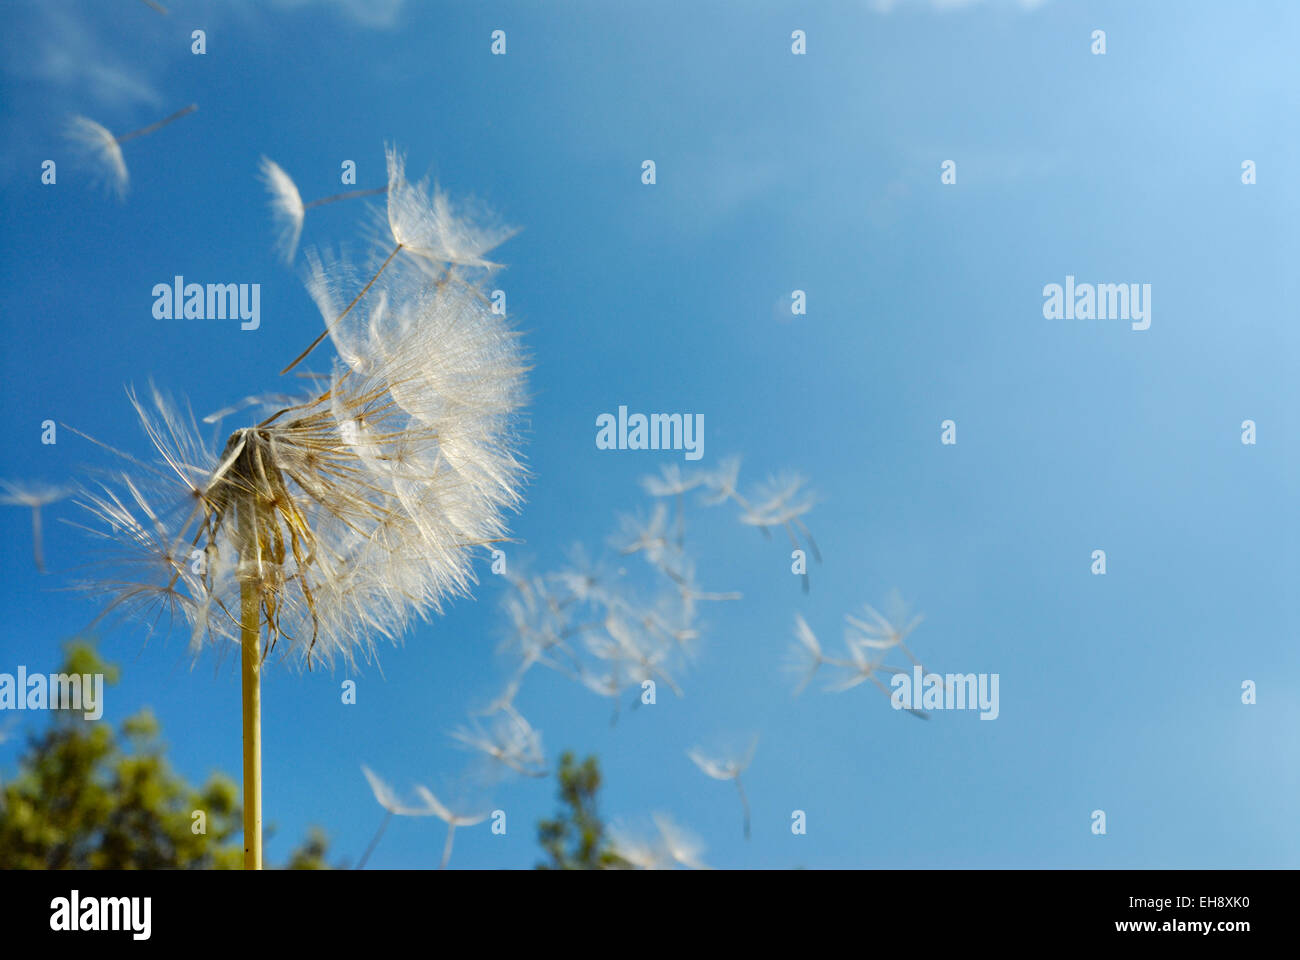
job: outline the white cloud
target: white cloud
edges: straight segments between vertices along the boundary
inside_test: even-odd
[[[33,32],[38,39],[27,49],[27,53],[14,65],[16,72],[25,73],[62,88],[80,100],[115,107],[139,104],[159,105],[161,98],[143,71],[121,60],[95,36],[85,21],[56,8],[43,8],[44,16],[39,29]]]

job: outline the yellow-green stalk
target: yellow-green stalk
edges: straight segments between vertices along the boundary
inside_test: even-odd
[[[259,613],[261,604],[258,584],[245,579],[241,584],[241,639],[242,689],[244,869],[260,870],[263,866],[260,710],[260,632]],[[255,526],[249,522],[246,527]]]

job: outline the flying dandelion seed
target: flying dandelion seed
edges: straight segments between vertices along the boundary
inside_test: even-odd
[[[376,195],[386,193],[387,187],[364,190],[350,191],[329,196],[304,204],[294,180],[277,164],[264,156],[260,160],[259,169],[260,175],[270,195],[270,203],[273,219],[278,229],[276,248],[286,263],[291,263],[296,252],[306,211],[324,205],[344,200]]]
[[[270,195],[272,215],[278,229],[277,248],[285,262],[292,262],[299,240],[305,215],[305,207],[295,183],[278,164],[263,156],[260,161],[259,171]]]
[[[797,474],[788,474],[772,478],[757,488],[747,497],[739,492],[740,458],[731,457],[724,460],[717,469],[704,475],[701,482],[706,489],[700,502],[708,507],[734,502],[740,510],[739,519],[742,524],[758,528],[769,539],[773,527],[786,531],[793,549],[802,549],[800,537],[817,563],[822,561],[820,549],[803,519],[816,503],[816,496],[805,488],[806,480]],[[806,569],[801,576],[803,593],[809,592],[810,581]]]
[[[704,476],[703,483],[706,490],[699,500],[703,505],[714,506],[723,504],[738,497],[739,472],[741,465],[741,458],[732,456],[722,460],[717,468]]]
[[[676,865],[697,870],[710,869],[702,860],[704,846],[700,839],[674,822],[667,814],[657,812],[651,815],[654,830],[648,831],[644,827],[634,828],[619,820],[610,825],[607,832],[612,852],[632,869],[649,870],[671,869]]]
[[[0,504],[30,508],[32,515],[33,545],[33,557],[36,569],[41,573],[45,573],[41,511],[43,507],[66,498],[73,492],[69,488],[37,483],[23,483],[0,481],[0,487],[4,492],[0,494]]]
[[[619,674],[615,668],[602,673],[595,672],[584,667],[579,676],[579,681],[589,690],[597,695],[611,699],[613,706],[613,710],[610,721],[610,727],[617,725],[620,709],[620,698],[629,685],[627,679]]]
[[[489,812],[476,805],[466,804],[459,806],[460,812],[456,812],[450,807],[443,804],[427,787],[417,786],[417,791],[438,817],[448,825],[447,836],[442,857],[438,869],[447,869],[453,847],[454,836],[456,829],[475,825],[487,819]]]
[[[845,645],[846,657],[832,657],[824,653],[814,633],[801,616],[796,616],[796,642],[788,657],[788,667],[801,673],[802,677],[795,694],[802,693],[822,664],[844,672],[825,687],[828,692],[843,692],[868,682],[892,701],[891,689],[884,679],[905,671],[901,666],[885,663],[889,651],[900,650],[917,666],[922,666],[906,644],[905,639],[923,619],[919,615],[910,619],[896,590],[891,596],[890,607],[892,618],[884,616],[870,606],[865,607],[867,620],[846,614]],[[907,712],[921,719],[929,719],[923,710],[904,707]]]
[[[922,665],[905,643],[906,639],[923,620],[923,616],[909,617],[901,597],[897,591],[893,591],[889,599],[890,616],[886,617],[870,606],[864,607],[868,620],[846,614],[845,619],[849,626],[845,638],[851,646],[883,650],[898,648],[916,665]]]
[[[611,852],[633,869],[646,870],[668,869],[671,865],[671,860],[659,837],[646,837],[646,831],[633,829],[620,821],[616,821],[607,827],[607,835]]]
[[[651,564],[657,564],[662,560],[665,551],[669,549],[669,540],[667,534],[667,508],[661,503],[656,503],[649,519],[641,517],[624,515],[621,519],[621,529],[614,539],[614,544],[621,555],[627,556],[641,552]]]
[[[800,695],[807,687],[818,670],[826,661],[817,638],[802,616],[797,614],[795,633],[797,642],[792,649],[788,661],[789,668],[801,674],[801,679],[794,691],[795,696]]]
[[[473,826],[488,818],[489,813],[478,807],[472,807],[473,812],[454,812],[426,787],[417,784],[414,789],[420,800],[416,803],[402,801],[392,787],[363,765],[362,770],[377,801],[386,811],[383,822],[358,864],[357,870],[362,868],[382,836],[385,828],[392,816],[436,816],[448,825],[448,832],[439,869],[445,869],[450,858],[455,830],[461,827]],[[467,804],[462,810],[471,810]]]
[[[799,534],[803,537],[816,562],[821,563],[820,551],[811,533],[801,518],[815,506],[815,497],[803,488],[806,481],[795,474],[771,479],[748,499],[732,494],[742,509],[740,523],[758,527],[766,536],[773,527],[785,530],[794,549],[801,549]],[[809,578],[806,572],[802,576],[802,589],[806,594],[809,590]]]
[[[654,813],[652,818],[658,830],[670,858],[680,865],[693,870],[708,870],[702,859],[704,843],[692,833],[674,822],[666,813]]]
[[[608,561],[608,555],[593,563],[579,547],[571,551],[569,565],[540,575],[509,577],[512,589],[501,601],[510,625],[506,647],[517,663],[501,702],[510,703],[533,665],[553,669],[612,702],[611,726],[617,724],[623,696],[629,689],[637,692],[630,705],[635,710],[660,683],[679,696],[684,696],[678,677],[692,659],[703,631],[697,617],[700,602],[740,599],[739,592],[709,592],[699,588],[692,559],[670,533],[667,506],[658,501],[647,519],[621,515],[621,529],[607,541],[618,560],[635,554],[648,562],[635,571]],[[665,470],[665,489],[657,486],[661,478],[651,478],[642,484],[657,490],[694,489],[695,480],[681,479]]]
[[[124,198],[128,188],[129,176],[121,148],[121,144],[138,137],[150,134],[198,109],[197,104],[192,104],[155,123],[119,136],[94,121],[82,116],[74,116],[68,123],[67,136],[84,150],[98,177],[119,200]]]
[[[517,233],[517,229],[500,225],[486,211],[464,204],[457,206],[439,189],[430,194],[427,182],[410,183],[405,177],[404,157],[390,146],[387,150],[388,178],[385,228],[388,236],[379,248],[375,259],[382,258],[369,280],[339,313],[325,316],[325,330],[280,373],[288,373],[312,352],[354,308],[403,251],[425,279],[436,278],[438,291],[457,274],[454,268],[463,267],[491,270],[499,266],[483,256]],[[475,287],[472,295],[482,301],[482,293]],[[394,245],[387,255],[382,254],[390,241]],[[395,266],[394,273],[403,272]]]
[[[673,497],[675,502],[676,543],[679,548],[684,544],[685,531],[684,524],[684,504],[685,494],[697,488],[705,482],[706,478],[702,473],[696,472],[690,475],[685,474],[677,464],[669,464],[662,467],[660,476],[651,475],[642,478],[641,483],[644,490],[652,497]]]
[[[363,869],[383,835],[389,822],[393,816],[436,816],[436,810],[424,800],[417,804],[401,801],[392,787],[366,766],[362,765],[362,770],[376,800],[386,812],[379,828],[359,860],[356,869]]]
[[[507,703],[500,706],[499,715],[488,730],[477,722],[471,727],[461,727],[452,732],[452,737],[508,769],[527,777],[544,778],[549,773],[540,735],[513,706]]]
[[[446,599],[471,591],[474,554],[506,537],[505,513],[520,506],[523,468],[518,458],[516,417],[524,401],[526,365],[516,336],[490,308],[479,286],[468,275],[447,275],[435,284],[425,272],[395,270],[380,279],[370,319],[336,331],[346,342],[325,386],[230,434],[220,451],[202,440],[192,414],[154,388],[147,403],[130,391],[130,399],[159,458],[153,465],[128,457],[129,467],[86,489],[79,502],[99,521],[99,536],[123,552],[115,575],[85,586],[109,598],[103,613],[137,614],[151,624],[186,622],[195,654],[210,645],[240,644],[244,695],[246,867],[260,867],[260,669],[273,650],[307,667],[372,660],[377,638],[397,642],[414,621],[440,612]],[[437,206],[426,213],[442,223],[447,212]],[[403,216],[415,217],[408,195]]]
[[[741,780],[741,776],[751,763],[757,747],[758,738],[754,736],[744,749],[715,753],[707,753],[697,747],[687,751],[688,757],[705,775],[720,781],[733,781],[739,794],[743,810],[743,831],[746,840],[750,839],[750,807]]]

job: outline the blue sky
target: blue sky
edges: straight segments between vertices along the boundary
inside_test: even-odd
[[[765,540],[726,509],[691,508],[688,532],[705,588],[743,591],[743,601],[708,609],[705,638],[680,700],[668,694],[609,725],[610,704],[556,675],[530,674],[518,701],[549,749],[598,753],[605,769],[604,814],[633,820],[663,809],[706,841],[706,862],[725,867],[1291,867],[1300,865],[1297,651],[1295,466],[1297,244],[1297,5],[1010,2],[775,4],[174,3],[170,18],[126,1],[16,5],[2,43],[3,411],[10,433],[0,477],[58,482],[106,461],[70,431],[43,447],[39,423],[50,417],[141,455],[147,451],[122,389],[152,378],[203,413],[280,385],[277,373],[321,328],[297,271],[277,261],[257,160],[264,153],[293,174],[306,200],[337,191],[340,162],[356,160],[359,187],[382,186],[386,140],[455,194],[474,194],[524,230],[497,252],[510,309],[536,362],[526,437],[531,480],[509,558],[554,567],[574,542],[598,550],[622,513],[648,505],[636,481],[682,454],[596,450],[594,417],[618,407],[705,415],[705,468],[740,453],[745,483],[788,468],[809,477],[821,500],[808,519],[825,556],[804,596],[781,539]],[[272,861],[317,822],[339,855],[357,858],[381,818],[359,764],[401,785],[442,782],[472,760],[445,735],[501,683],[502,583],[482,565],[480,588],[359,675],[269,672],[264,693],[265,804]],[[918,723],[868,688],[793,696],[782,662],[798,612],[836,649],[846,615],[896,590],[925,617],[912,646],[936,670],[1000,675],[999,719],[951,711]],[[100,647],[124,668],[105,720],[153,706],[177,768],[193,780],[240,765],[238,663],[207,655],[192,668],[182,636],[149,641],[128,626],[105,633]],[[48,576],[32,570],[28,513],[1,511],[0,671],[54,669],[61,643],[94,617],[95,604],[60,590],[89,553],[67,502],[46,511]],[[530,867],[537,857],[535,822],[556,807],[551,780],[503,783],[493,797],[509,818],[505,837],[479,826],[457,833],[454,867]],[[138,128],[192,101],[199,112],[124,148],[132,189],[122,205],[89,184],[60,133],[67,115],[82,112],[117,132]],[[244,333],[232,321],[154,320],[151,288],[179,273],[198,282],[260,282],[262,328]],[[1152,284],[1151,329],[1116,320],[1044,320],[1042,288],[1065,279]],[[745,784],[754,809],[753,840],[743,840],[734,790],[702,776],[684,754],[694,743],[754,731],[761,739]],[[425,868],[442,852],[437,823],[396,820],[371,864]],[[309,211],[302,245],[358,244],[361,202]],[[12,771],[22,737],[0,744],[0,770]],[[807,291],[807,316],[789,315],[794,289]],[[507,31],[507,55],[489,54],[492,30]],[[358,680],[358,704],[340,704],[343,680]],[[194,28],[207,30],[207,54],[189,54]],[[942,420],[957,422],[957,445],[940,445]],[[1090,574],[1092,550],[1107,551],[1107,575]],[[58,184],[40,184],[44,159],[58,162]],[[807,811],[808,835],[791,835],[794,809]],[[792,30],[807,32],[807,55],[791,55]],[[1107,835],[1090,832],[1092,810],[1106,810]],[[1258,443],[1240,443],[1242,420],[1257,422]],[[1106,30],[1106,55],[1089,52],[1094,29]],[[1257,683],[1258,703],[1240,703],[1242,681]],[[944,160],[957,163],[957,184],[939,182]],[[1258,183],[1241,184],[1242,161],[1255,161]],[[641,184],[644,159],[656,161],[657,184]]]

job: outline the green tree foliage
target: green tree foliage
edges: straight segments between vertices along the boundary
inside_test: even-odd
[[[50,726],[32,739],[20,762],[17,778],[0,782],[0,869],[239,869],[242,864],[242,830],[238,785],[228,776],[215,772],[200,789],[193,788],[171,770],[165,758],[157,720],[147,708],[123,720],[119,731],[104,721],[87,721],[79,711],[53,711]],[[117,667],[103,662],[91,644],[79,640],[68,645],[62,673],[103,674],[107,685],[117,683]],[[291,854],[289,868],[312,869],[324,868],[327,845],[324,835],[314,829],[305,843]]]
[[[538,830],[539,842],[550,860],[536,865],[538,869],[622,869],[629,865],[609,847],[604,826],[598,815],[598,793],[602,780],[597,758],[590,754],[579,766],[572,751],[567,751],[561,756],[557,776],[560,799],[565,808],[558,812],[555,818],[539,822]]]

